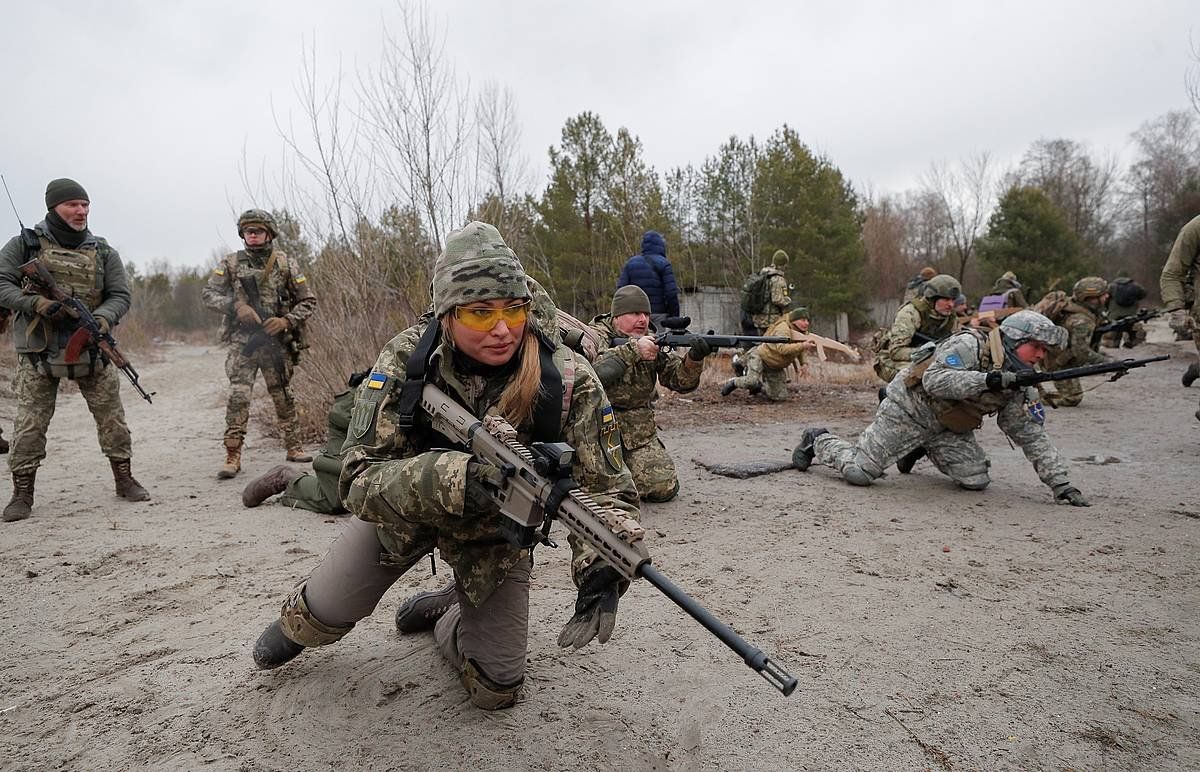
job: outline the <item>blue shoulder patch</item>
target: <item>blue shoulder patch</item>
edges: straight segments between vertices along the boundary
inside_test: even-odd
[[[1031,419],[1039,425],[1043,425],[1045,420],[1045,411],[1043,403],[1038,400],[1034,400],[1027,403],[1027,410]]]
[[[962,367],[963,363],[960,357],[957,353],[950,353],[946,358],[946,364],[952,367]]]

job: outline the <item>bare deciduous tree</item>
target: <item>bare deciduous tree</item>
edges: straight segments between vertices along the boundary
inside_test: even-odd
[[[948,223],[952,250],[957,262],[957,276],[962,281],[968,264],[974,255],[977,241],[994,201],[994,173],[989,152],[982,152],[963,159],[953,166],[943,162],[934,162],[922,178],[923,189],[937,201]]]
[[[1004,187],[1025,186],[1038,188],[1059,208],[1076,234],[1093,250],[1102,250],[1113,236],[1117,205],[1118,161],[1112,154],[1093,157],[1085,145],[1072,139],[1039,139],[1026,151],[1017,170],[1009,176]]]

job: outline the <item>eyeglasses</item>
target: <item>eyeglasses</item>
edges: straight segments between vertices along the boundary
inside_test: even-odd
[[[483,332],[490,332],[502,319],[510,328],[526,323],[530,302],[526,300],[503,308],[493,308],[456,306],[454,310],[455,318],[466,327],[473,330]]]
[[[251,226],[243,228],[242,235],[266,235],[270,232],[264,228]]]

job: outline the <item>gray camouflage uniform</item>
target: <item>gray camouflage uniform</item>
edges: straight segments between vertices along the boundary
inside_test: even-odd
[[[939,417],[949,409],[959,409],[978,417],[996,413],[998,426],[1023,451],[1040,478],[1056,495],[1070,487],[1067,466],[1046,434],[1041,422],[1033,417],[1030,408],[1036,404],[1036,393],[1031,389],[988,391],[984,381],[992,365],[986,334],[970,328],[951,336],[936,347],[932,361],[914,387],[905,386],[908,367],[888,383],[886,397],[879,407],[874,421],[864,430],[855,446],[829,433],[818,436],[814,442],[815,458],[861,485],[883,476],[883,471],[914,449],[924,447],[935,466],[964,489],[983,490],[989,483],[989,461],[975,439],[973,430],[958,432],[950,430]]]

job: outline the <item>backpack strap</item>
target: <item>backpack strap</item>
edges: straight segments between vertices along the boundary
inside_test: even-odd
[[[562,421],[560,415],[566,411],[564,406],[567,395],[564,385],[564,374],[560,372],[553,360],[554,353],[557,347],[551,338],[538,330],[537,334],[539,342],[539,361],[541,373],[541,380],[537,398],[533,413],[533,439],[545,442],[553,442],[561,440]]]
[[[1005,358],[1005,352],[1002,337],[999,327],[993,327],[988,334],[987,341],[992,361],[991,368],[994,371],[999,371],[1003,366]]]
[[[411,353],[406,365],[406,379],[402,385],[397,405],[398,415],[397,427],[407,429],[412,428],[425,383],[426,369],[433,352],[440,341],[441,333],[441,324],[433,318]]]

